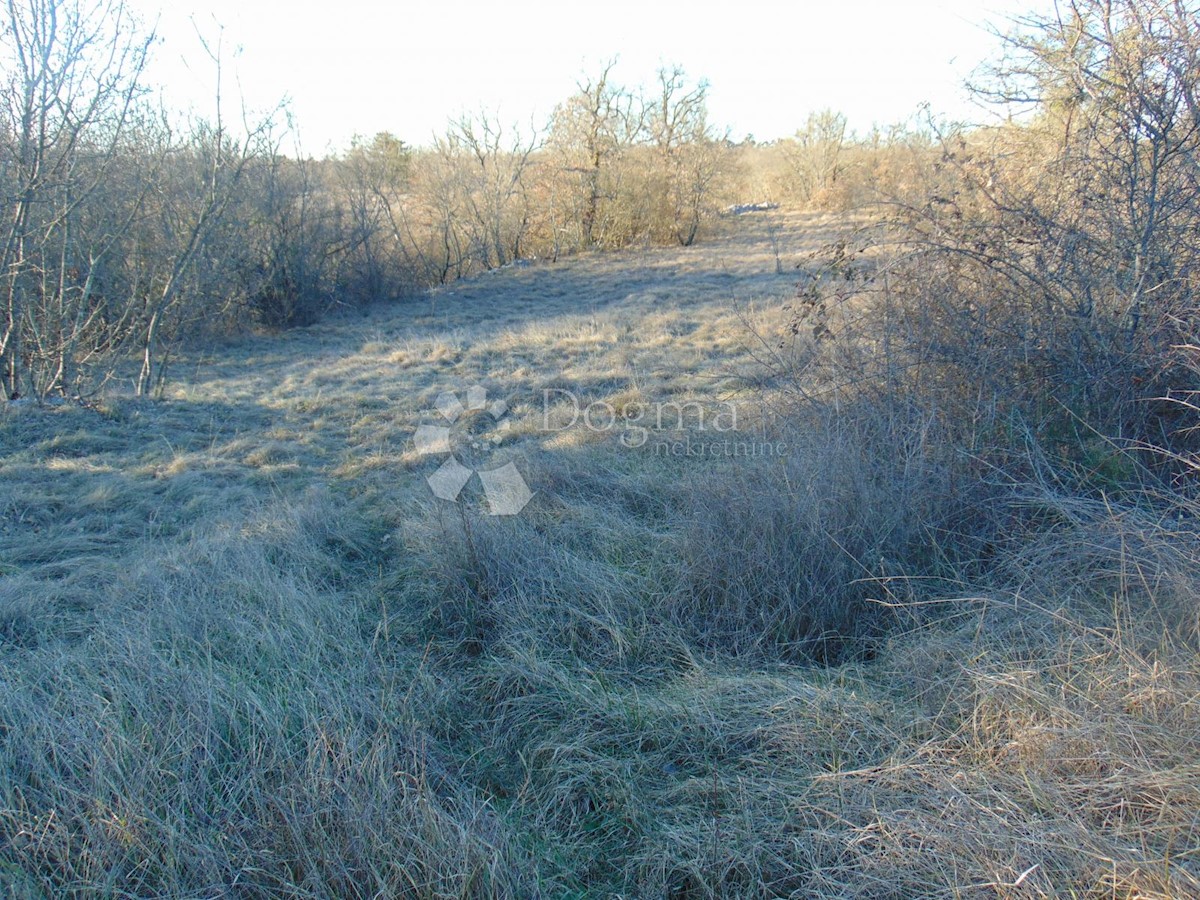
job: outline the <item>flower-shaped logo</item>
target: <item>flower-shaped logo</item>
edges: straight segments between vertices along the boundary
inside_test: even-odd
[[[486,471],[461,462],[459,456],[469,456],[469,462],[493,445],[498,444],[511,424],[505,417],[508,408],[501,400],[488,405],[486,388],[477,385],[467,389],[465,406],[454,392],[447,391],[439,395],[435,404],[437,412],[447,424],[420,425],[414,436],[415,448],[419,455],[450,454],[444,463],[426,479],[436,497],[455,502],[472,477],[477,474],[483,486],[491,515],[516,515],[525,507],[533,495],[514,463],[510,462],[499,468]],[[480,435],[477,425],[489,419],[496,424],[490,436]]]

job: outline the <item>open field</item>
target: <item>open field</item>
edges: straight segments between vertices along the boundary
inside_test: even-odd
[[[1200,563],[1192,509],[1177,511],[1013,489],[983,491],[940,462],[937,429],[899,414],[797,425],[779,366],[799,259],[836,235],[834,218],[775,211],[725,219],[723,233],[699,247],[590,254],[496,271],[419,298],[286,334],[255,335],[176,361],[163,403],[112,395],[94,407],[0,404],[0,894],[7,897],[1200,897],[1200,659],[1194,650]],[[477,478],[454,503],[434,498],[425,480],[446,458],[413,445],[418,426],[439,423],[438,396],[480,385],[508,408],[499,418],[472,410],[456,419],[456,453],[484,471],[513,462],[534,495],[517,516],[492,516]],[[664,439],[695,439],[703,416],[736,415],[738,442],[787,445],[783,454],[687,457],[629,438],[665,408]],[[1041,510],[1052,525],[1017,547],[995,537],[979,552],[946,549],[978,500]],[[595,428],[572,414],[592,406]]]

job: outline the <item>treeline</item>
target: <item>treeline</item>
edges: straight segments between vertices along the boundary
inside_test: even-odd
[[[1035,381],[1081,402],[1134,401],[1133,383],[1168,389],[1168,359],[1191,340],[1197,261],[1197,24],[1193,4],[1067,3],[1062,20],[1030,21],[1009,40],[1010,55],[981,84],[978,95],[1024,114],[991,128],[898,127],[856,136],[836,111],[813,113],[791,139],[764,144],[731,140],[708,120],[706,84],[671,66],[637,90],[618,84],[612,63],[580,81],[544,126],[513,127],[489,113],[460,117],[427,147],[413,147],[386,133],[355,141],[344,154],[318,159],[287,152],[289,133],[271,115],[251,120],[223,95],[220,42],[208,43],[217,113],[185,119],[161,109],[143,83],[153,36],[139,29],[120,0],[5,0],[1,55],[0,189],[4,215],[0,251],[0,387],[6,397],[88,394],[120,371],[141,395],[161,388],[179,342],[253,326],[285,327],[312,323],[331,310],[396,297],[525,258],[549,258],[640,243],[692,244],[730,203],[766,201],[840,211],[870,208],[888,246],[905,248],[890,266],[889,328],[898,329],[897,308],[922,349],[963,367],[956,379],[1018,393]],[[830,303],[861,292],[844,290],[815,304],[816,334],[836,331]]]
[[[663,69],[651,93],[630,91],[614,82],[611,63],[594,79],[580,81],[577,92],[559,105],[546,129],[510,127],[486,113],[458,118],[429,148],[413,149],[386,133],[356,143],[348,153],[322,164],[339,204],[350,214],[355,238],[372,260],[392,260],[406,275],[390,282],[424,285],[445,282],[523,258],[553,258],[582,250],[619,248],[638,241],[691,245],[725,199],[733,163],[733,146],[708,123],[705,82],[692,82],[680,68]]]
[[[558,107],[550,124],[541,130],[509,128],[490,115],[463,116],[428,148],[412,149],[387,133],[359,141],[340,156],[315,160],[285,153],[287,133],[269,115],[252,122],[222,95],[220,41],[204,44],[212,64],[217,113],[207,119],[182,118],[158,107],[143,81],[154,36],[140,29],[120,0],[7,0],[0,46],[3,62],[0,174],[4,219],[0,267],[0,384],[7,398],[89,393],[134,359],[141,365],[129,374],[139,395],[160,389],[178,341],[248,325],[288,326],[313,322],[332,308],[388,298],[528,257],[547,257],[644,241],[692,243],[717,210],[733,147],[707,121],[706,86],[674,68],[663,70],[652,92],[634,92],[615,83],[610,64]]]

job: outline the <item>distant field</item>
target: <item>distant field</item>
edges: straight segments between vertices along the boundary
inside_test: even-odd
[[[177,360],[163,402],[132,400],[119,384],[93,407],[0,404],[0,895],[16,897],[1200,897],[1200,662],[1163,622],[1194,614],[1192,534],[1151,546],[1143,519],[1080,502],[1055,528],[1065,543],[1030,546],[1015,555],[1006,579],[973,584],[937,556],[948,521],[930,498],[960,490],[912,450],[878,448],[866,425],[836,423],[819,434],[780,415],[796,394],[785,378],[797,262],[837,234],[837,219],[772,210],[726,218],[721,236],[702,246],[585,255],[499,270],[411,300],[285,334],[254,335]],[[426,483],[450,454],[413,443],[420,425],[452,429],[451,450],[466,468],[490,473],[511,462],[533,496],[514,516],[493,516],[478,477],[449,502]],[[504,408],[438,413],[446,391],[468,407],[475,386]],[[929,579],[890,577],[903,552]]]

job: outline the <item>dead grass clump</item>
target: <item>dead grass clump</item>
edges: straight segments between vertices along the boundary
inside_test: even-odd
[[[1116,500],[1080,496],[1032,485],[1020,502],[1027,517],[1044,522],[1043,527],[1006,556],[1001,575],[1022,592],[1088,600],[1138,640],[1152,639],[1155,644],[1179,641],[1194,648],[1200,638],[1200,610],[1195,602],[1200,590],[1200,556],[1195,503],[1180,494],[1165,500],[1147,492]],[[1155,630],[1143,627],[1153,622]],[[1135,619],[1140,627],[1130,627]]]
[[[809,431],[796,430],[783,435],[789,453],[783,458],[729,460],[722,469],[696,477],[686,513],[687,523],[679,567],[681,588],[673,603],[673,617],[705,646],[741,653],[783,654],[785,658],[809,658],[832,664],[861,653],[897,622],[896,612],[910,597],[936,592],[939,578],[952,574],[954,558],[974,549],[967,540],[956,546],[955,535],[973,518],[983,494],[978,484],[963,490],[953,457],[939,444],[937,419],[884,413],[863,404],[844,410]]]
[[[473,737],[467,771],[489,780],[490,791],[554,850],[547,861],[570,866],[561,876],[566,884],[583,883],[605,893],[662,897],[781,896],[801,889],[809,882],[811,844],[792,805],[807,796],[813,775],[886,760],[898,737],[888,726],[896,711],[871,687],[858,682],[859,696],[852,696],[836,683],[819,684],[804,670],[753,671],[694,656],[676,671],[651,680],[630,680],[533,649],[505,651],[491,657],[465,682],[473,710],[489,710],[486,717],[461,731]]]
[[[1063,610],[1038,608],[1018,599],[1000,603],[1004,616],[1049,635],[1038,660],[1015,660],[1004,640],[978,627],[983,615],[965,617],[956,638],[941,625],[905,636],[877,659],[871,679],[909,693],[914,676],[912,653],[940,634],[958,649],[953,678],[942,672],[926,676],[925,716],[887,764],[818,777],[810,802],[824,822],[811,831],[814,841],[838,849],[839,865],[820,873],[813,886],[816,896],[1058,896],[1183,897],[1200,893],[1200,870],[1192,853],[1200,823],[1195,754],[1200,673],[1193,653],[1142,654],[1132,647],[1129,635],[1088,625]],[[1141,623],[1137,629],[1153,635],[1154,623]]]
[[[645,527],[602,505],[570,510],[536,500],[519,517],[485,517],[464,505],[454,514],[431,512],[426,522],[410,524],[404,544],[424,560],[427,583],[423,603],[433,635],[472,655],[505,647],[537,646],[549,653],[566,653],[613,668],[653,664],[660,648],[672,638],[653,618],[653,607],[644,597],[655,589],[650,565],[656,551],[654,537]]]

